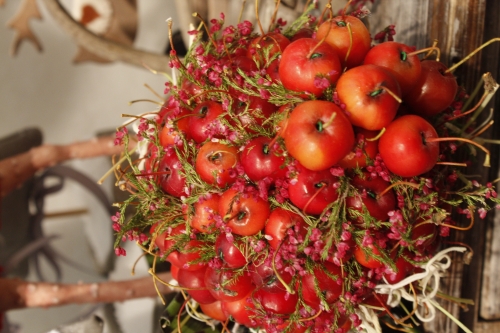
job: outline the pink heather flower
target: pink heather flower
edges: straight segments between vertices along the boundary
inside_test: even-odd
[[[120,220],[121,216],[120,212],[116,212],[116,214],[112,216],[111,215],[111,220],[114,222],[118,222]]]
[[[115,232],[119,232],[121,229],[121,225],[119,223],[115,222],[112,225],[112,227]]]
[[[237,25],[239,31],[242,36],[245,36],[250,35],[253,29],[253,27],[252,23],[246,20]]]
[[[486,209],[484,208],[480,208],[478,211],[478,213],[481,219],[484,219],[486,217],[487,213]]]
[[[271,97],[271,95],[268,90],[263,89],[259,89],[259,93],[261,98],[267,100]]]
[[[116,249],[115,247],[115,255],[120,256],[126,256],[126,250],[121,247],[117,247]]]
[[[335,176],[338,177],[344,176],[345,174],[344,169],[340,167],[333,167],[330,169],[330,173]]]
[[[314,86],[319,89],[327,89],[330,85],[330,84],[329,80],[323,77],[316,76],[314,80]]]

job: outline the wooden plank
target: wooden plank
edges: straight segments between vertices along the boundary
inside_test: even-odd
[[[494,217],[490,213],[490,219],[485,221],[487,230],[486,239],[486,245],[484,255],[484,267],[482,270],[482,286],[479,301],[479,318],[491,320],[495,319],[500,320],[500,283],[498,277],[500,274],[500,241],[500,213],[497,212]],[[484,41],[500,36],[500,23],[497,18],[500,13],[500,1],[488,1],[486,11]],[[497,80],[500,80],[500,65],[497,63],[500,56],[500,45],[498,43],[490,45],[482,54],[482,69],[490,71]],[[499,168],[500,164],[500,145],[491,145],[490,148],[493,158],[493,164],[489,175],[489,179],[494,179],[500,176]],[[500,116],[497,111],[500,110],[500,97],[497,96],[491,105],[497,110],[495,118],[495,123],[489,134],[494,138],[498,139],[498,133],[500,133]],[[490,332],[500,331],[500,327],[495,330],[490,330]],[[478,327],[483,324],[478,323]]]

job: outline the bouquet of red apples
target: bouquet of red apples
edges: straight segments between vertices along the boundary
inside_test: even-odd
[[[120,186],[131,193],[129,199],[119,205],[122,212],[113,217],[117,233],[116,254],[125,254],[119,242],[134,239],[154,260],[152,275],[157,261],[169,261],[174,281],[161,281],[156,277],[154,282],[175,285],[187,300],[181,310],[207,323],[219,322],[226,331],[231,322],[265,332],[346,332],[351,329],[380,332],[379,315],[388,314],[392,325],[409,325],[432,320],[439,305],[434,299],[439,289],[439,279],[450,264],[449,251],[466,252],[466,247],[447,247],[445,240],[452,228],[466,230],[453,219],[452,211],[473,219],[476,212],[482,217],[499,202],[493,184],[481,185],[464,172],[473,159],[484,154],[487,166],[490,152],[475,140],[486,128],[477,122],[477,116],[498,85],[485,74],[485,93],[474,108],[469,106],[474,99],[459,88],[452,70],[439,61],[439,50],[435,45],[422,51],[392,40],[393,26],[373,39],[363,21],[364,10],[334,14],[326,10],[318,17],[312,16],[313,4],[300,18],[288,24],[274,17],[268,31],[247,21],[225,27],[224,16],[202,25],[208,38],[202,39],[202,28],[190,32],[195,40],[183,60],[171,52],[172,79],[166,83],[167,100],[158,112],[136,118],[141,154],[139,158],[127,154],[131,166],[119,176]],[[128,145],[126,126],[118,129],[116,143]],[[406,316],[391,316],[391,310],[405,302]],[[134,206],[134,216],[125,219],[125,208]]]

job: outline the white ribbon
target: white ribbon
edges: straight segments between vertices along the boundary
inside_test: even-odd
[[[438,253],[430,260],[425,264],[421,266],[425,271],[412,275],[395,284],[380,284],[375,287],[375,291],[379,294],[388,294],[388,299],[387,304],[392,307],[398,306],[402,299],[412,302],[416,317],[423,322],[431,322],[435,317],[436,311],[434,299],[439,290],[440,280],[444,273],[451,265],[451,259],[448,254],[450,252],[464,252],[468,250],[464,247],[450,247]],[[418,294],[413,294],[408,292],[406,287],[411,283],[418,281],[422,289],[422,293]]]

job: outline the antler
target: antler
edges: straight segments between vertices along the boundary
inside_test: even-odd
[[[112,61],[120,61],[142,67],[146,67],[159,72],[166,72],[170,70],[169,63],[169,57],[165,55],[139,50],[99,37],[86,29],[72,18],[71,16],[59,2],[58,0],[43,0],[47,10],[58,24],[74,39],[77,44],[83,46],[89,51],[105,59]]]

